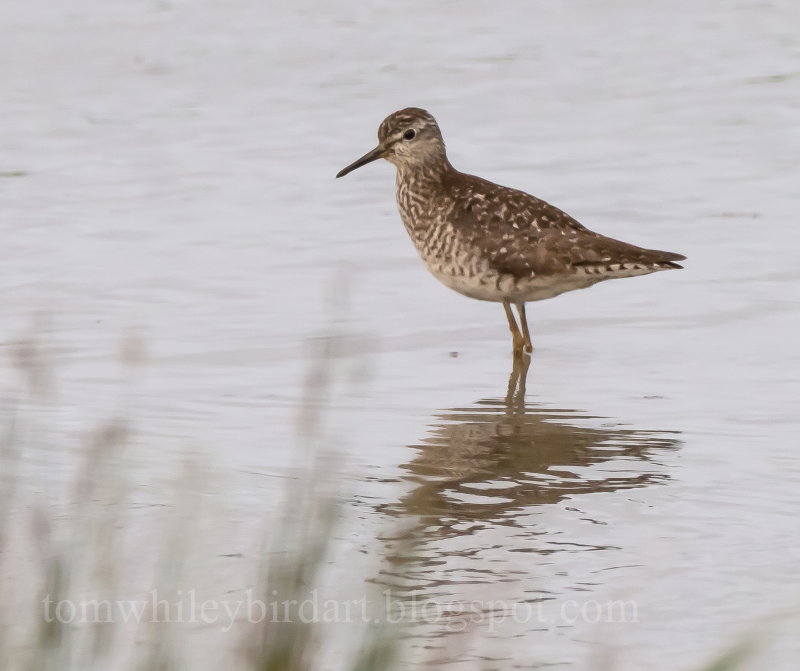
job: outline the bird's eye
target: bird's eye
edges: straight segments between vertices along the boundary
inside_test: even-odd
[[[409,129],[404,133],[403,138],[406,140],[411,140],[415,138],[416,133],[414,129]]]

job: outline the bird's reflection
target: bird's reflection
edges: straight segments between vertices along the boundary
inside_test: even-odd
[[[542,403],[527,401],[525,397],[529,358],[515,359],[505,398],[480,400],[470,407],[453,408],[437,414],[427,437],[419,444],[410,446],[416,453],[413,459],[403,466],[414,488],[396,504],[383,509],[393,516],[419,518],[421,523],[414,535],[419,541],[461,534],[465,528],[481,520],[514,526],[517,514],[538,505],[555,503],[566,497],[640,487],[665,481],[670,477],[658,462],[658,455],[681,445],[674,432],[650,431],[624,427],[620,423],[575,410],[555,408]]]

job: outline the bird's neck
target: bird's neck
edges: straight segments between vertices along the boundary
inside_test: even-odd
[[[441,185],[447,176],[456,172],[443,152],[441,155],[431,156],[420,162],[404,163],[397,165],[397,181],[398,189],[402,183],[415,190],[421,190],[441,188]]]
[[[440,157],[432,158],[424,162],[409,164],[402,164],[397,166],[397,198],[402,211],[404,207],[409,205],[407,201],[409,197],[416,201],[423,201],[430,202],[438,195],[443,193],[447,179],[455,170],[444,155]]]
[[[456,171],[445,157],[436,161],[427,161],[423,164],[397,166],[397,186],[396,193],[398,206],[404,225],[417,246],[428,236],[430,229],[436,225],[437,220],[436,211],[441,208],[442,200],[447,198],[447,178]]]

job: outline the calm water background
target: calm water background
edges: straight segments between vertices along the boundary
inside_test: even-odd
[[[0,4],[0,185],[2,349],[35,333],[54,370],[54,392],[44,401],[21,400],[19,375],[5,358],[1,376],[6,409],[25,427],[11,558],[26,567],[25,517],[34,501],[47,500],[56,517],[69,518],[68,484],[87,430],[120,411],[134,423],[130,524],[148,539],[187,457],[204,473],[194,489],[208,516],[188,577],[211,598],[245,589],[258,560],[256,537],[298,461],[296,420],[313,343],[333,333],[356,345],[333,363],[334,387],[327,391],[324,435],[340,456],[342,510],[331,574],[317,587],[350,599],[388,583],[441,603],[477,602],[484,617],[459,634],[443,620],[411,626],[410,653],[466,669],[479,659],[492,668],[595,668],[601,656],[619,669],[688,670],[765,618],[790,608],[790,633],[768,647],[753,668],[796,669],[800,566],[798,403],[800,93],[800,6],[795,2],[442,2],[263,3],[251,2],[7,2]],[[337,182],[332,175],[374,145],[377,125],[390,112],[412,104],[436,114],[457,168],[536,193],[605,235],[687,254],[686,270],[596,286],[528,309],[536,346],[525,407],[505,400],[510,345],[501,308],[464,299],[434,282],[417,259],[394,207],[392,166],[377,163]],[[563,604],[635,600],[638,622],[564,621]],[[547,622],[519,622],[492,616],[489,600],[546,604]],[[116,350],[126,337],[146,342],[147,368],[130,375],[120,366]],[[397,526],[418,542],[411,558],[385,540]],[[219,634],[209,647],[222,658],[236,641]],[[143,540],[128,569],[157,551]],[[204,627],[188,627],[189,640],[209,642]],[[6,584],[21,581],[20,570],[4,569]]]

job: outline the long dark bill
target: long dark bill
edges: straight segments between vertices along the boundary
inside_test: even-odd
[[[336,178],[339,178],[344,176],[356,169],[374,161],[382,157],[385,151],[385,147],[379,146],[358,159],[337,173]]]

